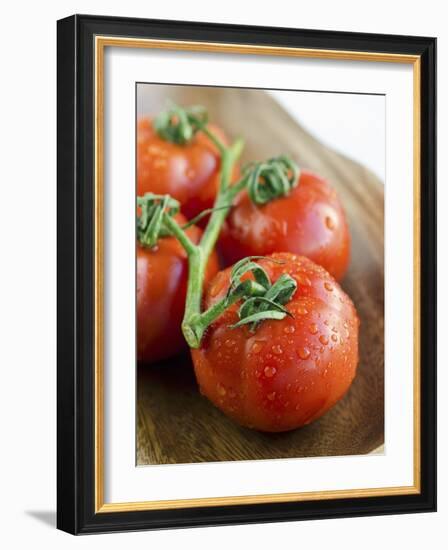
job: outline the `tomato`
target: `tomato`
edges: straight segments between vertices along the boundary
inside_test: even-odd
[[[142,196],[147,192],[163,195],[168,194],[181,203],[182,213],[190,219],[206,209],[212,207],[219,187],[220,156],[217,149],[207,136],[199,131],[188,144],[180,145],[163,139],[155,132],[150,118],[143,118],[138,121],[137,138],[137,195]],[[209,123],[208,127],[223,143],[227,144],[227,139],[222,131]]]
[[[342,278],[348,266],[350,258],[350,235],[344,211],[336,193],[325,180],[310,172],[302,171],[297,186],[292,189],[288,195],[275,199],[261,206],[254,205],[246,191],[240,194],[224,225],[220,239],[220,249],[227,266],[245,257],[256,255],[268,255],[274,252],[290,252],[305,256],[323,267],[338,280]]]
[[[184,312],[188,274],[188,260],[185,251],[174,237],[161,237],[153,249],[137,244],[137,357],[140,362],[153,362],[173,356],[186,349],[186,344],[181,331],[181,325]],[[216,274],[219,269],[217,254],[213,252],[208,263],[205,278],[205,284]],[[202,233],[201,229],[193,225],[187,229],[186,233],[194,243],[198,243]],[[181,225],[187,220],[181,215],[177,215],[176,219]]]
[[[294,429],[309,423],[323,415],[346,393],[355,375],[358,362],[358,332],[359,322],[354,305],[335,280],[321,267],[306,258],[287,253],[275,253],[270,258],[283,263],[274,263],[268,259],[258,260],[274,283],[285,272],[297,281],[297,289],[285,307],[293,315],[280,320],[262,320],[253,332],[248,325],[231,328],[238,320],[238,304],[234,304],[211,324],[198,349],[192,350],[195,373],[202,393],[221,410],[241,425],[263,431],[276,432]],[[230,268],[218,273],[210,284],[205,301],[207,308],[222,299],[229,287]]]

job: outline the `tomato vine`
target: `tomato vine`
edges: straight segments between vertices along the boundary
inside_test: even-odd
[[[297,284],[288,274],[272,284],[263,269],[249,258],[235,265],[232,274],[232,284],[226,297],[205,312],[201,309],[205,271],[208,259],[215,246],[221,228],[235,198],[246,187],[254,204],[262,205],[277,197],[287,195],[297,183],[299,172],[297,165],[286,155],[263,162],[254,163],[247,166],[241,178],[235,183],[231,184],[233,169],[241,154],[244,146],[243,139],[236,139],[230,146],[226,146],[208,127],[208,115],[204,108],[199,106],[184,108],[172,104],[168,110],[161,113],[155,120],[155,129],[161,138],[184,146],[199,132],[204,132],[217,148],[221,159],[219,188],[213,208],[208,211],[211,215],[201,239],[197,245],[193,243],[176,220],[175,215],[179,210],[179,203],[167,195],[156,195],[149,193],[138,199],[138,204],[141,209],[137,227],[138,236],[141,243],[148,246],[155,246],[158,238],[168,235],[175,236],[187,253],[189,265],[189,275],[182,331],[190,348],[198,348],[207,327],[228,307],[242,299],[237,326],[248,323],[253,331],[263,319],[283,319],[288,313],[284,306],[294,294]],[[241,280],[241,275],[251,271],[255,280]]]

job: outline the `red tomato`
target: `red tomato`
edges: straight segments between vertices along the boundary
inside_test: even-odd
[[[184,312],[188,274],[188,262],[186,253],[177,240],[172,237],[162,237],[153,249],[137,244],[137,357],[139,361],[148,362],[154,362],[177,354],[187,347],[181,331],[181,325]],[[217,254],[213,252],[208,263],[205,279],[206,285],[219,269]],[[185,231],[193,242],[198,243],[202,232],[197,226],[192,226]],[[176,218],[180,224],[185,223],[186,219],[179,214]]]
[[[342,206],[335,192],[326,181],[311,172],[302,171],[298,185],[286,196],[275,199],[263,206],[254,205],[246,192],[240,194],[224,225],[220,240],[220,248],[227,266],[245,257],[256,255],[268,255],[274,252],[285,251],[305,256],[323,267],[338,280],[342,278],[348,266],[350,258],[350,234]]]
[[[248,325],[231,328],[238,320],[238,303],[232,306],[210,326],[199,349],[192,349],[192,355],[196,376],[202,393],[226,414],[242,425],[263,431],[276,432],[294,429],[309,423],[323,415],[346,393],[355,375],[358,362],[358,332],[359,322],[354,305],[337,283],[324,269],[306,258],[287,253],[272,254],[275,260],[283,260],[282,264],[259,260],[274,283],[283,272],[291,275],[298,283],[297,290],[285,307],[293,316],[278,320],[263,320],[252,333]],[[218,274],[210,284],[206,299],[207,308],[223,297],[229,286],[230,268]]]
[[[190,143],[183,145],[175,144],[160,138],[154,130],[150,118],[143,118],[138,121],[137,140],[137,195],[141,196],[148,192],[152,192],[156,194],[168,194],[181,203],[182,213],[190,219],[205,209],[212,207],[216,196],[219,185],[220,157],[217,149],[207,136],[200,132],[195,135]],[[228,143],[223,131],[215,126],[209,125],[210,130],[214,132],[223,143]]]

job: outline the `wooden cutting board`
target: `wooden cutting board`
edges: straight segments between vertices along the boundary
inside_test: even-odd
[[[201,104],[208,108],[211,120],[220,124],[232,138],[241,135],[247,140],[243,161],[262,159],[288,152],[303,168],[312,169],[329,180],[339,193],[347,214],[352,237],[352,258],[350,267],[342,285],[355,303],[361,320],[360,337],[360,362],[357,375],[347,395],[323,417],[312,424],[288,433],[266,434],[239,427],[199,394],[188,355],[159,365],[137,365],[137,465],[327,456],[371,453],[384,443],[384,242],[383,185],[372,173],[355,162],[323,145],[293,120],[272,97],[262,91],[252,90],[154,85],[145,87],[138,94],[137,113],[153,115],[163,108],[167,98],[184,105]]]

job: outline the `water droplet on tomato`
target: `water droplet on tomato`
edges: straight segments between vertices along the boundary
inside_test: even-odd
[[[161,147],[155,144],[152,144],[148,146],[147,150],[150,155],[165,157],[167,156],[167,152]]]
[[[319,336],[319,340],[323,345],[327,345],[328,343],[328,338],[324,335],[323,334]]]
[[[154,168],[158,169],[162,169],[166,167],[167,165],[167,160],[163,158],[158,158],[154,160],[153,163]]]
[[[319,331],[318,330],[317,324],[314,323],[309,326],[309,332],[314,335],[315,334]]]
[[[236,343],[235,340],[231,339],[227,339],[225,342],[225,346],[229,348],[233,347]]]
[[[310,352],[311,353],[309,349],[305,347],[300,347],[297,352],[299,357],[304,360],[308,358],[310,356]]]
[[[298,306],[296,310],[296,313],[300,315],[304,315],[308,314],[308,310],[303,306]]]
[[[284,332],[288,334],[291,334],[295,332],[295,327],[292,325],[288,325],[284,328]]]
[[[331,339],[335,342],[337,342],[338,339],[336,334],[332,334]]]
[[[252,353],[256,354],[260,353],[264,345],[264,342],[262,341],[257,340],[253,342],[253,343],[250,350]]]
[[[326,227],[330,230],[333,230],[335,226],[334,220],[329,216],[328,215],[325,219],[325,223]]]
[[[273,401],[275,398],[276,394],[275,390],[274,392],[271,392],[267,394],[267,396],[268,400]]]
[[[221,396],[225,396],[227,392],[225,388],[222,384],[218,383],[217,386],[217,390],[219,395]]]
[[[271,378],[275,375],[276,371],[276,368],[271,366],[268,366],[264,368],[264,373],[267,378]]]
[[[280,345],[274,345],[272,348],[272,350],[275,355],[279,355],[283,354],[283,351]]]
[[[324,284],[325,289],[330,292],[333,291],[333,287],[330,283],[326,282]]]

